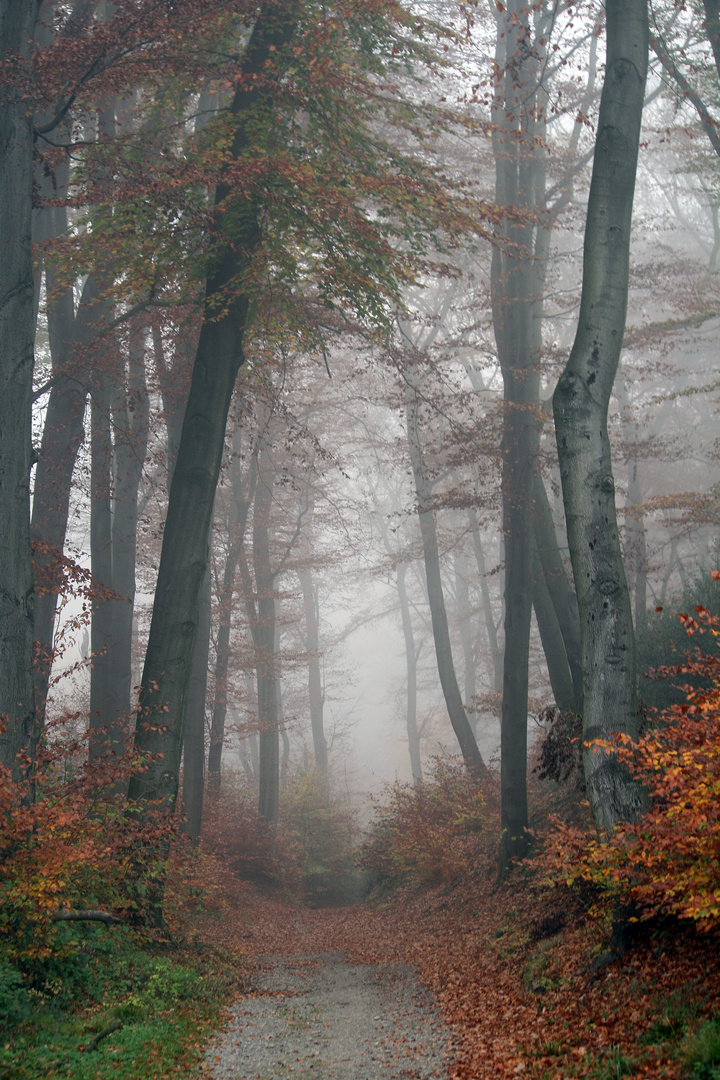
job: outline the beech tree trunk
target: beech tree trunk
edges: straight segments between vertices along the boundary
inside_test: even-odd
[[[406,727],[413,782],[417,784],[422,782],[423,778],[420,744],[420,736],[417,724],[417,664],[418,652],[416,648],[406,585],[407,563],[399,563],[396,568],[396,576],[406,654],[407,687],[406,708]]]
[[[220,470],[228,412],[237,373],[243,361],[243,341],[249,310],[249,295],[234,291],[251,264],[253,252],[260,239],[256,205],[235,200],[232,207],[232,241],[214,262],[207,281],[205,310],[172,483],[141,690],[134,748],[148,759],[147,771],[133,775],[128,798],[145,806],[161,803],[173,808],[177,794],[180,757],[183,738],[183,710],[198,616],[198,594],[208,555],[208,541],[214,497]],[[270,5],[262,7],[245,50],[242,68],[244,76],[259,75],[268,61],[284,49],[293,36],[295,22]],[[251,112],[262,103],[261,87],[248,88],[244,78],[235,91],[230,111],[237,124],[231,151],[236,160],[250,144],[252,137]],[[224,225],[223,205],[230,188],[221,181],[215,194],[216,220],[221,233]],[[217,311],[216,301],[223,297],[223,307]],[[228,287],[234,295],[227,300]]]
[[[136,580],[137,530],[139,511],[138,498],[149,434],[149,400],[145,374],[145,325],[136,319],[130,326],[127,376],[113,397],[114,457],[114,479],[112,533],[113,587],[122,599],[114,601],[113,624],[114,646],[111,677],[115,685],[116,706],[123,729],[121,736],[125,747],[133,700],[132,669],[132,635]]]
[[[581,715],[583,706],[582,685],[582,669],[579,620],[576,594],[568,579],[559,546],[551,509],[542,477],[537,473],[534,482],[534,514],[533,519],[535,545],[546,587],[552,603],[559,628],[562,635],[564,649],[573,688],[571,710]]]
[[[632,572],[635,626],[638,633],[643,634],[647,612],[647,549],[644,516],[642,506],[642,487],[640,479],[639,459],[636,452],[628,461],[628,515],[626,521],[626,527],[628,546],[633,568]]]
[[[17,755],[31,744],[35,723],[33,672],[33,579],[30,534],[30,503],[29,488],[32,454],[31,402],[34,352],[34,285],[31,246],[33,163],[33,118],[22,96],[7,95],[0,107],[0,762],[18,780],[25,770]],[[35,29],[40,0],[0,0],[0,57],[18,56],[27,57]]]
[[[607,421],[608,405],[620,355],[626,316],[632,210],[647,64],[649,35],[647,0],[608,0],[606,7],[607,45],[606,74],[602,93],[585,233],[583,283],[578,328],[572,352],[555,391],[553,403],[569,544],[580,612],[584,698],[584,740],[604,739],[617,730],[636,738],[638,730],[635,644],[630,601],[619,542]],[[588,795],[595,822],[600,829],[610,829],[619,820],[635,820],[642,807],[642,792],[608,753],[584,749],[584,766]]]
[[[199,840],[202,826],[205,781],[205,712],[211,624],[211,581],[209,568],[206,569],[200,591],[198,611],[198,625],[185,703],[185,725],[183,755],[183,830],[196,845]]]
[[[308,672],[308,686],[312,737],[316,765],[322,773],[326,773],[328,768],[328,753],[324,730],[323,719],[324,697],[321,674],[319,644],[319,620],[318,597],[311,570],[307,568],[297,570],[302,592],[305,621],[305,646],[307,654]]]
[[[524,855],[527,848],[527,784],[528,660],[532,605],[533,569],[532,501],[539,431],[534,407],[539,397],[539,337],[534,323],[537,313],[537,297],[542,295],[541,264],[534,261],[535,236],[533,225],[503,224],[492,256],[491,287],[494,331],[504,384],[502,460],[503,534],[505,553],[505,632],[501,729],[501,875],[510,858]],[[538,91],[537,50],[529,47],[532,37],[529,9],[521,0],[509,0],[504,17],[498,16],[498,64],[502,75],[496,91],[495,109],[499,126],[492,135],[496,173],[496,202],[505,207],[532,211],[544,186],[544,174],[535,141],[540,131]]]
[[[429,602],[438,670],[449,718],[457,739],[466,765],[483,771],[485,766],[466,714],[457,680],[452,652],[441,576],[435,517],[432,505],[432,494],[425,464],[420,436],[418,410],[418,389],[419,375],[414,365],[410,365],[405,373],[407,383],[406,410],[408,446],[418,504],[418,515],[422,540]]]
[[[475,507],[468,507],[466,510],[478,572],[478,580],[483,605],[484,621],[488,642],[488,647],[492,663],[493,677],[493,689],[499,693],[502,689],[503,656],[498,641],[497,632],[493,615],[484,554]]]
[[[91,485],[90,528],[91,570],[96,586],[104,590],[113,590],[112,512],[112,466],[113,448],[111,430],[110,386],[117,374],[97,370],[93,372],[91,403]],[[114,624],[114,601],[107,595],[96,595],[92,603],[91,642],[92,660],[90,686],[90,759],[97,761],[116,751],[115,737],[118,718],[116,688],[113,678]]]
[[[259,741],[259,814],[265,822],[273,823],[277,820],[279,809],[280,762],[276,658],[276,624],[274,578],[270,563],[269,528],[274,475],[268,461],[268,453],[266,449],[260,455],[253,516],[253,563],[255,579],[257,617],[254,632],[258,703]]]
[[[239,424],[234,434],[233,445],[234,458],[231,470],[233,501],[229,524],[229,546],[223,574],[222,592],[219,602],[214,695],[208,761],[208,785],[213,795],[219,791],[221,782],[221,764],[227,708],[228,669],[230,652],[230,637],[233,593],[238,562],[243,546],[249,510],[254,498],[257,479],[257,455],[253,454],[250,465],[247,495],[244,491],[239,459],[241,430]]]
[[[31,532],[36,548],[34,555],[35,590],[34,635],[36,642],[35,694],[38,713],[38,730],[42,730],[52,658],[52,650],[57,602],[57,559],[63,552],[67,527],[72,476],[79,449],[84,439],[84,422],[88,383],[87,358],[85,354],[96,329],[95,321],[98,316],[95,277],[91,274],[85,283],[77,311],[74,315],[72,289],[58,290],[53,267],[46,268],[47,315],[53,382],[47,406],[34,485]]]
[[[574,690],[563,637],[549,591],[538,553],[535,547],[533,587],[533,605],[554,699],[557,706],[564,711],[574,711]]]
[[[457,552],[454,561],[456,601],[463,656],[464,700],[466,712],[476,738],[477,734],[473,700],[476,694],[476,656],[475,647],[477,634],[473,632],[473,614],[470,609],[467,561],[464,552]]]

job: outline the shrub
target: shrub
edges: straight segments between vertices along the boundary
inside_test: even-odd
[[[636,905],[642,918],[658,914],[690,919],[706,927],[720,925],[720,659],[716,647],[710,654],[696,646],[684,664],[668,670],[664,674],[688,679],[687,701],[664,710],[635,745],[627,736],[616,736],[612,742],[598,744],[615,754],[645,786],[650,798],[650,808],[638,823],[620,823],[610,836],[592,837],[586,832],[557,824],[548,852],[553,878],[572,884],[590,883],[607,895]],[[698,605],[695,616],[680,616],[687,634],[712,641],[720,635],[720,621]],[[696,689],[701,680],[705,689]]]
[[[315,906],[333,905],[356,899],[360,888],[360,880],[355,861],[355,819],[350,809],[333,796],[329,778],[315,768],[301,773],[284,791],[281,800],[281,822],[286,832],[292,839],[302,892],[305,900]]]
[[[28,996],[21,974],[16,967],[5,960],[0,959],[0,1030],[11,1026],[19,1022],[27,1014]]]
[[[685,664],[693,651],[679,616],[683,612],[693,612],[699,605],[720,616],[720,582],[707,571],[699,571],[690,576],[684,589],[670,598],[662,608],[647,613],[637,636],[637,665],[640,697],[651,708],[661,710],[685,702],[686,692],[683,684],[688,682],[687,674],[679,683],[672,677],[655,678],[654,673],[659,670],[667,671]],[[701,675],[690,676],[697,690],[708,686]]]
[[[377,884],[420,886],[450,881],[459,875],[474,869],[486,850],[486,802],[477,780],[462,765],[436,760],[430,779],[419,784],[395,784],[389,787],[387,803],[376,806],[375,820],[361,850],[361,864],[372,876]]]
[[[164,853],[176,830],[172,819],[160,814],[153,820],[129,817],[122,799],[108,794],[122,770],[131,771],[127,765],[111,769],[83,767],[76,741],[58,738],[50,748],[39,753],[35,777],[36,788],[41,797],[35,802],[28,801],[27,784],[13,782],[9,771],[0,766],[0,949],[26,972],[41,974],[45,966],[78,950],[77,924],[67,925],[53,920],[61,909],[98,908],[142,919],[164,873]],[[78,767],[68,771],[66,762],[78,759]]]
[[[274,828],[262,821],[257,810],[256,795],[231,780],[224,784],[219,799],[205,811],[202,852],[211,854],[240,879],[277,889],[317,906],[340,903],[356,898],[360,887],[359,877],[355,863],[355,828],[353,813],[334,796],[329,778],[315,769],[309,769],[290,779],[281,795],[279,820]]]

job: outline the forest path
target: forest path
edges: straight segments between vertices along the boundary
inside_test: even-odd
[[[311,1078],[315,1080],[389,1080],[402,1078],[424,1080],[446,1076],[452,1058],[450,1029],[444,1024],[430,993],[422,988],[409,965],[398,963],[352,964],[339,952],[260,960],[256,964],[251,993],[232,1005],[228,1029],[216,1037],[208,1051],[203,1075],[214,1080],[274,1080],[281,1077]]]

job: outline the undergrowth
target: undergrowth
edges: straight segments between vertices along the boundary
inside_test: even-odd
[[[316,769],[306,769],[293,776],[281,794],[279,821],[273,826],[266,824],[258,815],[256,794],[230,777],[223,785],[219,798],[206,808],[201,849],[214,857],[240,881],[247,882],[292,901],[320,907],[352,902],[358,900],[364,889],[364,876],[356,864],[358,833],[354,812],[334,793],[330,778]]]
[[[60,950],[30,977],[6,958],[0,960],[0,1079],[8,1080],[47,1080],[52,1077],[71,1077],[76,1080],[147,1080],[194,1075],[208,1031],[217,1024],[222,1009],[240,986],[242,971],[239,961],[232,953],[191,944],[172,946],[124,926],[107,927],[89,923],[80,929],[57,928],[60,935],[74,935],[74,952],[62,955]]]

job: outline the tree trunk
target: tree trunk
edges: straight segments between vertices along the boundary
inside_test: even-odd
[[[286,790],[290,753],[290,741],[285,722],[284,707],[282,688],[282,676],[279,661],[281,637],[281,628],[279,624],[279,612],[276,610],[275,630],[275,655],[277,659],[276,664],[276,690],[278,726],[280,734],[282,749],[280,763],[280,772],[279,781],[281,790]],[[279,605],[276,600],[276,609]]]
[[[113,448],[111,430],[110,387],[116,376],[94,369],[91,402],[91,490],[90,523],[91,569],[96,589],[103,591],[92,599],[91,644],[92,661],[90,687],[90,760],[107,762],[119,749],[116,743],[118,715],[117,688],[113,680],[114,618],[115,602],[104,591],[113,589],[112,512],[112,468]]]
[[[573,686],[573,702],[571,709],[581,715],[583,706],[582,687],[582,670],[579,620],[576,594],[568,579],[559,546],[551,509],[542,477],[537,473],[534,482],[534,514],[533,518],[535,545],[549,595],[551,599],[562,637]]]
[[[619,543],[607,419],[608,405],[622,345],[627,302],[631,221],[648,53],[648,0],[607,0],[607,71],[602,93],[585,233],[583,283],[578,328],[572,352],[554,395],[554,411],[569,543],[580,615],[584,693],[584,740],[604,739],[617,730],[636,738],[638,729],[634,636],[631,608]],[[597,827],[610,830],[618,820],[635,820],[642,806],[642,793],[609,754],[585,749],[584,764],[588,796]]]
[[[199,597],[198,624],[185,703],[185,727],[183,753],[183,830],[195,845],[199,841],[202,824],[205,778],[205,711],[211,623],[211,583],[209,566],[204,575]]]
[[[268,459],[268,450],[263,450],[259,459],[258,476],[253,515],[253,551],[257,612],[255,643],[258,703],[259,739],[259,814],[266,823],[275,823],[279,810],[279,780],[280,776],[278,711],[275,642],[275,605],[274,578],[270,562],[269,531],[274,475]]]
[[[418,653],[416,649],[406,585],[407,563],[399,563],[396,568],[396,576],[406,654],[407,686],[406,713],[406,726],[413,781],[416,784],[421,783],[423,778],[420,745],[420,737],[417,725],[417,659]]]
[[[642,502],[642,486],[640,480],[639,460],[636,452],[628,461],[628,506],[629,512],[626,522],[627,537],[633,569],[634,616],[636,632],[641,635],[644,631],[647,613],[647,551],[646,534]]]
[[[137,545],[138,497],[149,433],[149,400],[145,375],[145,326],[135,320],[129,328],[129,348],[127,378],[113,398],[114,458],[114,478],[112,532],[112,563],[113,587],[121,599],[113,601],[113,637],[112,674],[119,720],[123,729],[121,737],[125,749],[133,702],[132,669],[132,645]]]
[[[249,510],[254,498],[257,479],[257,455],[252,455],[247,496],[244,492],[239,460],[241,429],[239,424],[234,432],[233,445],[234,458],[231,470],[233,502],[229,523],[229,546],[223,576],[222,592],[219,601],[214,698],[213,705],[208,763],[208,787],[214,795],[219,791],[221,782],[221,764],[227,706],[228,673],[233,592],[238,561],[243,546]]]
[[[405,372],[407,383],[406,409],[408,445],[418,503],[418,515],[423,547],[428,595],[439,676],[450,721],[456,736],[466,765],[483,771],[485,767],[464,708],[453,661],[441,576],[435,517],[431,502],[431,490],[423,455],[419,428],[418,405],[418,390],[419,376],[416,365],[410,365]]]
[[[503,656],[498,641],[497,632],[493,615],[484,554],[475,507],[467,507],[466,510],[478,572],[478,581],[481,593],[485,625],[488,642],[488,647],[492,664],[493,680],[493,689],[499,693],[502,689]]]
[[[534,406],[538,402],[540,353],[535,325],[538,281],[533,257],[535,237],[532,224],[502,226],[492,258],[492,295],[493,325],[504,382],[504,409],[502,444],[503,537],[505,548],[505,633],[501,727],[501,824],[502,830],[501,875],[510,858],[524,855],[527,848],[527,792],[526,783],[528,698],[528,659],[532,605],[533,560],[532,509],[533,480],[539,435]],[[528,7],[519,0],[507,4],[505,19],[499,17],[498,63],[503,75],[497,90],[495,106],[500,126],[493,134],[497,204],[531,212],[545,181],[534,140],[540,134],[537,116],[539,87],[536,52],[528,47],[531,36]],[[500,245],[511,244],[510,253]],[[527,107],[530,95],[534,105]]]
[[[456,598],[460,635],[463,653],[464,697],[465,708],[474,733],[477,738],[474,699],[476,692],[476,662],[475,645],[476,635],[471,624],[472,616],[469,599],[468,568],[464,552],[457,552],[454,561]]]
[[[305,640],[308,668],[308,684],[312,738],[316,764],[322,773],[326,773],[328,768],[328,754],[323,725],[323,716],[324,698],[320,665],[318,596],[310,569],[301,569],[297,571],[302,591],[306,629]]]
[[[575,702],[573,684],[562,634],[537,551],[535,548],[533,587],[533,605],[555,703],[563,711],[574,711]]]
[[[94,275],[90,275],[85,284],[77,313],[73,313],[72,288],[58,290],[53,267],[46,268],[47,315],[53,380],[47,407],[35,479],[32,513],[31,536],[36,547],[34,554],[35,591],[34,630],[37,653],[35,688],[39,733],[43,726],[46,700],[52,662],[52,649],[57,601],[57,561],[63,552],[67,527],[72,477],[79,449],[84,439],[84,421],[88,382],[86,350],[94,333],[98,311],[95,302],[97,293]]]
[[[235,200],[232,207],[232,241],[215,261],[207,282],[205,316],[201,330],[171,489],[141,690],[134,748],[148,759],[147,770],[132,777],[128,797],[147,806],[163,803],[172,808],[177,795],[184,700],[198,618],[198,593],[207,561],[209,533],[214,497],[220,470],[228,412],[236,376],[243,359],[243,341],[249,310],[249,295],[234,291],[251,265],[253,251],[261,239],[255,204]],[[252,139],[251,109],[262,101],[261,79],[248,89],[250,77],[259,75],[271,58],[284,49],[294,34],[295,21],[268,4],[261,9],[245,50],[242,71],[247,78],[239,81],[230,110],[237,125],[231,149],[234,160],[239,158]],[[221,233],[224,225],[223,203],[230,191],[222,181],[215,192],[216,222]]]
[[[33,118],[23,97],[9,95],[0,107],[0,719],[0,762],[18,780],[26,771],[17,755],[31,744],[35,723],[33,672],[33,579],[30,534],[30,504],[29,487],[32,458],[31,396],[32,392],[34,336],[34,285],[31,246],[31,224],[33,169]],[[7,58],[19,54],[27,58],[35,29],[40,0],[0,0],[0,56]]]

